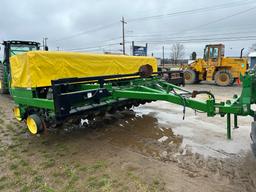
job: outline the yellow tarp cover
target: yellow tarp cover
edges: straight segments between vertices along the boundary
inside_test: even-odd
[[[32,51],[20,55],[12,56],[10,60],[11,66],[12,87],[17,87],[28,88],[50,86],[51,84],[51,80],[54,80],[63,78],[82,77],[98,76],[107,75],[122,74],[126,74],[137,73],[141,65],[150,64],[153,68],[154,72],[158,71],[157,70],[157,62],[155,58],[149,57],[141,57],[118,55],[95,54],[91,54],[68,52],[62,52]]]

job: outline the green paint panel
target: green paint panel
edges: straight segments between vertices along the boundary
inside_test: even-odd
[[[32,89],[17,88],[12,88],[11,91],[13,96],[16,97],[14,96],[29,98],[33,98],[33,94]]]
[[[42,99],[34,98],[30,98],[18,97],[14,96],[14,100],[16,104],[30,106],[28,107],[33,107],[47,109],[54,110],[54,105],[53,100]]]

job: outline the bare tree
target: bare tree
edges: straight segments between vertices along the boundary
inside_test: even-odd
[[[174,43],[171,48],[171,60],[175,63],[173,64],[177,64],[179,62],[177,61],[183,59],[183,58],[185,54],[185,49],[183,44],[179,43]]]

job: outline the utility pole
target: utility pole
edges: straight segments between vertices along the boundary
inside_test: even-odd
[[[47,42],[48,38],[46,37],[44,38],[43,39],[43,50],[46,50],[47,44]]]
[[[125,55],[125,26],[124,28],[125,24],[127,24],[127,22],[125,22],[124,18],[123,16],[121,21],[122,25],[122,44],[123,48],[122,52],[123,50],[123,55]]]
[[[43,40],[42,47],[44,51],[45,43],[44,45],[45,42],[43,37]]]
[[[163,45],[162,50],[163,56],[163,60],[162,65],[163,63],[163,69],[165,64],[165,63],[164,59],[165,61],[165,47]]]

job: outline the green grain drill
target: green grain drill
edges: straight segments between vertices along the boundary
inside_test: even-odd
[[[20,121],[25,121],[31,134],[38,134],[53,126],[57,126],[73,119],[94,119],[95,116],[105,114],[106,112],[113,113],[121,110],[130,109],[131,107],[160,100],[180,105],[184,108],[184,114],[187,107],[200,112],[205,112],[210,117],[217,115],[227,118],[227,137],[231,140],[231,118],[234,118],[234,127],[238,127],[238,116],[250,116],[255,119],[256,113],[251,107],[256,101],[256,70],[248,71],[241,79],[243,83],[243,88],[240,96],[236,95],[230,100],[223,102],[217,102],[213,94],[207,91],[188,91],[178,86],[167,82],[159,77],[159,72],[153,71],[152,66],[146,64],[139,67],[135,73],[125,74],[119,74],[92,76],[52,79],[50,86],[26,88],[10,87],[10,91],[16,106],[13,111],[16,118]],[[256,142],[256,125],[255,120],[252,124],[251,138],[254,143]],[[207,100],[198,99],[197,95],[205,94],[209,96]]]

